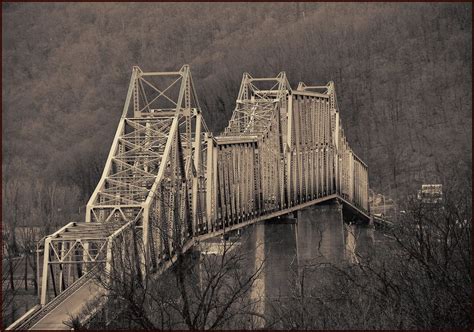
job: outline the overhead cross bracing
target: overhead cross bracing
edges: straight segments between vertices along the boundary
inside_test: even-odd
[[[215,136],[209,131],[203,118],[189,67],[185,65],[177,72],[145,72],[134,66],[123,111],[102,176],[87,205],[85,223],[70,224],[45,239],[41,295],[41,304],[52,312],[61,308],[51,309],[48,305],[74,285],[76,279],[95,271],[109,277],[125,269],[134,271],[139,279],[155,275],[174,262],[177,253],[184,251],[196,242],[267,219],[282,215],[328,200],[337,199],[359,213],[362,218],[368,218],[368,180],[367,165],[354,154],[347,141],[340,119],[334,83],[330,82],[323,86],[308,86],[301,82],[296,90],[292,89],[284,72],[269,78],[254,78],[249,73],[244,73],[232,118],[221,136]],[[75,292],[67,297],[80,296]]]

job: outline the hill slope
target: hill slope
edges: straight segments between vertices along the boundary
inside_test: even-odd
[[[411,192],[423,182],[443,181],[441,174],[448,174],[454,165],[470,175],[472,143],[471,63],[472,57],[471,4],[413,3],[409,4],[293,3],[202,3],[198,4],[126,3],[57,3],[51,4],[29,3],[25,4],[3,4],[3,58],[2,144],[4,177],[55,181],[64,186],[79,187],[83,201],[94,188],[109,149],[125,97],[132,65],[138,65],[145,70],[175,70],[185,63],[190,63],[207,124],[217,132],[223,129],[232,113],[242,73],[246,71],[255,76],[273,76],[284,69],[294,86],[301,80],[310,83],[324,83],[335,80],[344,128],[354,149],[369,165],[371,185],[377,190]]]

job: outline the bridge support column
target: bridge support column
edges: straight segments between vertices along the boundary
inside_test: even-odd
[[[290,294],[290,283],[297,271],[297,217],[291,214],[282,217],[269,220],[264,223],[265,266],[265,284],[267,289],[266,296],[269,301],[287,298]]]
[[[296,244],[296,224],[297,220],[292,214],[290,215],[273,219],[250,226],[243,231],[242,240],[243,249],[247,252],[250,258],[248,262],[250,268],[254,271],[263,263],[263,269],[253,286],[250,296],[254,301],[259,301],[255,309],[258,313],[268,318],[271,314],[273,305],[278,305],[278,301],[282,301],[290,295],[291,288],[290,285],[293,279],[293,275],[297,273]],[[264,319],[256,317],[253,322],[253,328],[264,328],[266,323]]]
[[[51,239],[48,237],[45,241],[44,250],[44,254],[43,269],[42,274],[43,272],[41,283],[42,283],[41,288],[41,293],[40,304],[44,306],[47,302],[48,294],[48,271],[50,255],[49,249],[50,250]]]
[[[260,274],[253,284],[249,296],[251,301],[255,303],[254,311],[263,316],[265,313],[265,303],[266,289],[267,289],[265,281],[265,243],[264,239],[265,235],[265,227],[264,223],[257,223],[243,229],[241,236],[241,251],[249,258],[244,262],[247,266],[243,268],[253,274],[257,269],[261,269]],[[260,317],[254,316],[251,323],[251,329],[265,328],[265,320]]]
[[[376,254],[375,248],[374,244],[375,240],[374,228],[369,226],[365,226],[345,223],[345,240],[346,244],[345,257],[347,263],[354,264],[358,264],[361,260],[363,261],[372,257]]]
[[[298,211],[297,236],[298,268],[298,275],[300,279],[304,277],[305,283],[305,288],[311,289],[317,286],[320,287],[326,281],[330,282],[329,277],[325,277],[332,265],[338,265],[343,262],[345,246],[344,237],[344,224],[342,214],[342,206],[337,201],[326,204],[316,205],[310,208]]]

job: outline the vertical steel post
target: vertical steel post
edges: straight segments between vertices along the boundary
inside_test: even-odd
[[[41,302],[40,300],[41,305],[45,305],[47,303],[48,283],[48,267],[49,263],[50,251],[51,238],[49,237],[45,239],[44,252],[43,267],[43,271],[41,291]]]
[[[191,236],[197,233],[198,227],[198,211],[201,207],[198,206],[198,199],[199,191],[198,193],[199,182],[201,174],[201,137],[201,126],[202,116],[199,112],[195,117],[196,125],[195,131],[194,154],[194,164],[195,172],[193,176],[192,191],[192,208],[191,206],[192,214],[192,232]]]
[[[288,108],[287,115],[288,113],[287,119],[288,123],[287,128],[286,156],[287,170],[287,190],[288,198],[287,196],[288,207],[291,207],[293,204],[293,200],[292,189],[293,183],[292,179],[293,175],[292,164],[292,156],[293,150],[292,152],[293,139],[292,135],[293,129],[293,102],[292,104],[293,96],[289,93],[288,100]]]

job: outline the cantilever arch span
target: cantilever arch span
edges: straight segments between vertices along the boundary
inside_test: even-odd
[[[69,223],[43,240],[40,245],[44,249],[40,305],[13,324],[12,328],[29,329],[47,316],[63,317],[64,311],[61,303],[81,293],[76,289],[89,285],[95,273],[110,279],[117,278],[125,271],[143,281],[160,274],[174,264],[178,254],[189,250],[197,243],[268,220],[337,199],[359,217],[368,221],[368,167],[352,150],[344,132],[337,101],[335,85],[332,81],[324,85],[309,85],[302,82],[293,90],[284,71],[273,77],[256,78],[244,72],[232,117],[224,132],[216,136],[208,128],[199,102],[189,64],[176,71],[166,72],[147,72],[134,65],[123,109],[116,114],[120,119],[101,178],[87,204],[85,222]],[[299,237],[313,234],[312,243],[319,242],[321,257],[335,255],[324,248],[341,246],[339,234],[343,234],[341,223],[327,223],[329,235],[320,237],[313,223],[304,222],[300,225],[280,222],[278,226],[257,233],[267,241],[263,248],[257,247],[260,256],[269,251],[268,263],[277,269],[291,261],[295,246],[300,261],[310,261],[316,254],[314,246],[308,245],[310,238],[299,241]],[[272,253],[283,245],[288,249],[279,259],[272,258]],[[283,290],[267,286],[264,291],[273,297]],[[73,302],[86,302],[90,297],[85,296]],[[264,278],[282,278],[267,274]],[[266,280],[267,284],[275,283],[270,279]]]

